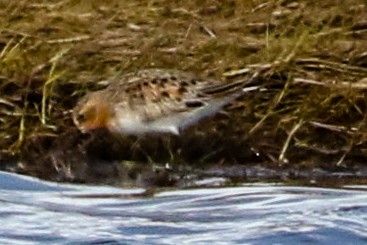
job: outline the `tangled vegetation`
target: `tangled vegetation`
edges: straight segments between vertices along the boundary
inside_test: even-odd
[[[158,182],[174,181],[164,166],[167,161],[185,173],[193,167],[238,165],[247,166],[259,165],[283,170],[287,168],[298,169],[356,170],[365,169],[367,157],[367,93],[367,3],[363,0],[337,1],[241,0],[170,1],[166,0],[108,1],[64,0],[60,1],[24,0],[16,1],[0,0],[0,157],[1,169],[29,174],[52,180],[94,182],[99,178],[137,179]],[[200,76],[224,80],[245,79],[256,71],[260,76],[258,83],[265,89],[244,96],[218,115],[189,130],[179,137],[162,136],[140,137],[116,137],[104,131],[84,135],[77,131],[71,120],[71,111],[78,99],[88,91],[102,88],[119,74],[151,67],[172,68],[194,72]]]

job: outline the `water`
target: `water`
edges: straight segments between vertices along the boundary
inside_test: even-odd
[[[367,244],[367,186],[347,186],[341,189],[302,187],[262,184],[256,184],[227,188],[209,188],[178,190],[168,190],[146,196],[143,189],[123,189],[107,187],[55,184],[13,174],[0,172],[0,216],[1,220],[0,233],[0,244],[334,244]]]

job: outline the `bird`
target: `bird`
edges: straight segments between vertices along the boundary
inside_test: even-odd
[[[249,82],[239,81],[229,82],[207,79],[202,79],[192,73],[178,70],[162,69],[144,69],[124,75],[117,76],[105,89],[88,93],[77,103],[72,112],[72,118],[75,125],[83,134],[101,128],[107,128],[110,132],[122,135],[170,134],[179,135],[186,129],[198,123],[205,118],[212,116],[239,97],[248,92],[259,89],[259,86],[243,87]],[[252,80],[257,76],[254,74],[248,81]]]

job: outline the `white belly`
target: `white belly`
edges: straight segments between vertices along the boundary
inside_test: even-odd
[[[122,117],[124,118],[119,118],[116,122],[112,122],[109,126],[110,131],[117,132],[121,134],[132,135],[163,133],[174,134],[179,135],[179,128],[177,124],[173,122],[171,122],[164,120],[157,120],[149,122],[142,122],[140,118],[136,117]]]

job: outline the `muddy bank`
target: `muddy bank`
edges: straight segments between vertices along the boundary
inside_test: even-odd
[[[314,169],[321,169],[328,175],[334,172],[352,173],[357,178],[367,159],[366,109],[367,45],[366,3],[362,0],[343,2],[333,0],[323,1],[205,1],[195,2],[141,0],[132,2],[112,1],[64,1],[46,4],[42,1],[0,1],[0,21],[4,24],[0,31],[0,160],[2,169],[59,181],[96,182],[114,182],[113,180],[145,179],[154,183],[161,181],[163,186],[177,183],[175,175],[184,176],[216,166],[223,166],[223,171],[234,165],[250,169],[258,165],[272,170],[262,178],[271,179],[273,169],[278,174],[301,170],[312,179],[316,175]],[[250,93],[239,99],[222,112],[192,128],[180,136],[119,137],[103,131],[82,135],[74,126],[71,119],[71,110],[79,99],[89,91],[103,88],[120,74],[150,67],[171,68],[194,72],[199,76],[222,80],[246,79],[253,72],[261,74],[258,83],[265,88],[260,92]],[[167,174],[166,163],[170,166]]]

